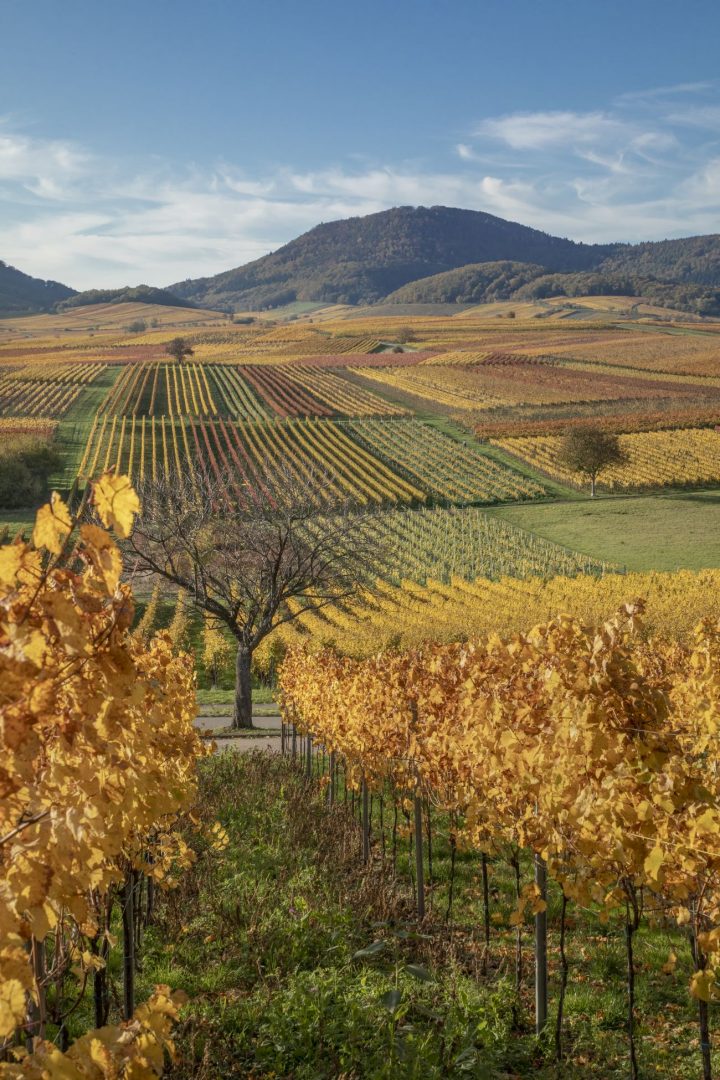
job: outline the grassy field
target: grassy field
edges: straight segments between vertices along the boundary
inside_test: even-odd
[[[636,571],[654,570],[697,569],[720,566],[720,490],[651,496],[625,497],[601,497],[591,500],[496,508],[490,512],[539,535],[598,559],[618,563]]]

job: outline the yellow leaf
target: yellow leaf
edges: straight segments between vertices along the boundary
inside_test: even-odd
[[[108,593],[112,595],[117,587],[122,570],[122,559],[119,551],[108,533],[94,525],[86,524],[81,527],[81,536],[86,548],[87,553],[99,575],[103,579]]]
[[[671,951],[666,962],[662,966],[661,970],[663,974],[672,974],[675,970],[677,961],[677,957],[675,953]]]
[[[21,544],[8,544],[0,547],[0,583],[4,586],[14,585],[19,571],[22,565],[25,552],[25,546]]]
[[[652,850],[645,860],[644,865],[644,869],[647,875],[652,879],[657,881],[659,872],[664,860],[664,853],[662,847],[658,844]]]
[[[33,544],[37,547],[43,547],[54,554],[59,554],[72,528],[72,522],[68,508],[56,492],[53,492],[51,502],[41,507],[37,514],[32,536]]]
[[[26,1008],[25,991],[20,981],[14,978],[4,979],[0,985],[0,1037],[4,1038],[12,1034],[16,1027],[24,1021]]]
[[[700,1000],[708,1002],[711,1000],[711,988],[714,980],[712,971],[705,970],[696,972],[693,974],[690,985],[690,990],[693,997]]]
[[[135,515],[140,509],[140,502],[127,476],[117,476],[108,473],[104,475],[95,483],[93,491],[93,500],[101,520],[106,527],[112,528],[122,537],[127,537],[131,532]]]

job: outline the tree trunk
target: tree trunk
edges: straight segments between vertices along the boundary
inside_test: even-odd
[[[241,643],[238,647],[236,658],[236,675],[234,713],[231,727],[234,729],[253,729],[252,712],[251,665],[252,651]]]
[[[596,475],[591,473],[591,497],[594,498],[596,494]]]

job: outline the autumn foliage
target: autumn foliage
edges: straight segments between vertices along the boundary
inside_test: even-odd
[[[669,642],[643,642],[637,634],[643,605],[636,601],[600,627],[588,627],[565,615],[522,635],[449,645],[428,644],[417,649],[353,660],[328,650],[312,656],[301,649],[291,650],[280,672],[285,717],[346,760],[351,785],[363,780],[377,789],[389,781],[398,793],[421,791],[436,804],[461,816],[465,841],[489,853],[509,844],[541,855],[567,898],[583,905],[598,905],[606,917],[632,918],[641,890],[655,897],[654,911],[690,930],[695,966],[691,989],[700,1002],[720,998],[717,976],[720,960],[720,624],[701,622],[688,648]],[[535,904],[531,889],[521,903]]]
[[[109,529],[126,538],[140,504],[127,478],[106,474],[93,486],[92,503],[100,524],[77,520],[57,495],[38,514],[30,543],[19,540],[0,548],[0,848],[0,1046],[23,1026],[30,1036],[43,1032],[44,984],[36,959],[41,949],[55,975],[60,964],[81,982],[102,962],[89,947],[98,930],[99,904],[130,868],[166,884],[177,867],[188,863],[192,854],[173,826],[178,814],[190,808],[195,796],[195,762],[203,750],[193,727],[195,700],[191,658],[174,655],[168,635],[158,635],[148,642],[130,632],[134,611],[130,588],[121,582],[122,558]],[[159,1075],[178,1000],[163,987],[127,1023],[94,1032],[75,1043],[66,1054],[36,1037],[33,1054],[14,1050],[20,1061],[0,1065],[0,1076],[125,1076]],[[38,1018],[35,1030],[26,1027],[30,1014]]]

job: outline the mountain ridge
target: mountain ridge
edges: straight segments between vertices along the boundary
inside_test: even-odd
[[[720,233],[634,244],[587,244],[551,234],[480,211],[440,206],[401,206],[371,214],[321,223],[266,256],[216,275],[177,282],[165,288],[142,286],[80,292],[60,283],[33,278],[0,261],[0,315],[19,315],[62,309],[88,303],[115,303],[127,300],[234,311],[271,309],[298,301],[363,305],[378,303],[467,303],[615,294],[644,296],[653,303],[706,316],[720,316]]]
[[[234,306],[237,311],[241,305],[272,307],[297,300],[311,300],[332,303],[374,303],[411,281],[472,263],[505,260],[538,263],[550,271],[586,270],[620,250],[620,245],[588,245],[557,237],[484,212],[445,207],[399,207],[369,215],[322,223],[267,256],[212,277],[185,280],[168,286],[168,291],[206,307]]]
[[[435,206],[428,207],[398,207],[369,215],[320,224],[266,256],[217,275],[173,283],[168,290],[201,306],[232,310],[271,308],[301,300],[331,303],[370,304],[378,302],[460,302],[459,295],[444,296],[444,283],[433,279],[458,272],[470,289],[459,289],[466,302],[482,303],[496,299],[521,299],[588,294],[646,295],[657,305],[682,308],[703,315],[720,315],[720,234],[632,244],[586,244],[559,237],[481,211]],[[498,265],[513,264],[516,287],[511,289]],[[484,288],[473,275],[490,274]]]

